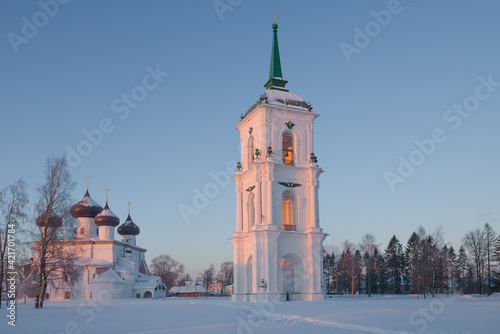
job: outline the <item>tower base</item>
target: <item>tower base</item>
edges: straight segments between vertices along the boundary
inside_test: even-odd
[[[244,294],[232,294],[232,302],[267,302],[278,303],[288,301],[318,301],[326,299],[324,293],[248,293]]]

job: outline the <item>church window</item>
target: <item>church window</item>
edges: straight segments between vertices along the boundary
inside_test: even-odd
[[[293,136],[292,132],[287,130],[283,133],[282,140],[282,156],[283,164],[291,166],[295,165],[294,164]]]

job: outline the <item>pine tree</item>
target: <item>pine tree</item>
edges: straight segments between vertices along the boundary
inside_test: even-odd
[[[466,281],[466,275],[468,267],[468,258],[464,247],[462,245],[459,250],[459,254],[457,260],[456,269],[456,273],[458,280],[458,289],[464,294],[468,292],[468,287]]]
[[[410,288],[409,291],[417,292],[417,297],[419,295],[422,283],[421,284],[420,265],[421,259],[420,248],[420,238],[415,231],[410,236],[405,249],[405,259],[407,267],[407,274],[408,284]]]
[[[401,280],[403,268],[403,257],[402,246],[401,244],[395,235],[392,236],[385,251],[385,259],[387,266],[389,278],[388,277],[389,286],[393,294],[401,294]]]
[[[453,294],[458,282],[457,271],[458,266],[457,261],[457,256],[453,247],[454,246],[450,246],[447,256],[448,256],[448,274],[449,286],[451,289],[451,293]]]
[[[338,291],[338,293],[349,293],[351,290],[350,284],[351,286],[352,264],[352,253],[348,245],[347,248],[343,250],[337,266]]]
[[[370,297],[371,295],[371,285],[372,287],[371,281],[373,273],[370,269],[370,264],[371,258],[367,251],[365,251],[362,262],[364,270],[366,292]]]
[[[362,275],[362,258],[360,250],[356,250],[353,257],[353,274],[354,276],[353,278],[355,289],[359,292],[357,293],[361,293]]]
[[[333,253],[333,250],[331,254],[327,253],[324,256],[324,269],[327,273],[326,283],[327,285],[327,293],[331,293],[333,289],[333,288],[332,284],[335,278],[336,269],[336,264],[334,252]]]
[[[387,293],[388,281],[388,272],[386,263],[384,258],[382,254],[378,254],[378,255],[375,261],[376,261],[377,274],[378,288],[378,293],[383,294]]]
[[[424,298],[426,297],[425,293],[429,288],[433,297],[435,296],[436,284],[437,271],[438,263],[438,252],[434,237],[429,234],[422,243],[422,249],[423,255],[421,259],[422,276],[424,281]]]

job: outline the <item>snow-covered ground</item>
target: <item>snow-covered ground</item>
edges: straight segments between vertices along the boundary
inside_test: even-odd
[[[321,302],[242,303],[231,303],[230,298],[169,298],[161,300],[142,299],[118,300],[103,302],[74,301],[56,302],[46,302],[44,310],[35,310],[32,304],[17,304],[16,328],[7,324],[6,310],[3,304],[0,313],[0,333],[101,333],[105,334],[122,333],[181,333],[196,334],[213,333],[230,334],[271,333],[275,334],[332,333],[381,333],[468,333],[495,334],[500,333],[500,296],[485,298],[478,296],[438,296],[434,298],[418,299],[414,296],[355,296],[354,300],[347,296],[337,296]]]

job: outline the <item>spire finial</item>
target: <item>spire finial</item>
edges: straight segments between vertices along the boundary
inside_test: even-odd
[[[88,186],[89,178],[92,178],[90,176],[87,176],[83,178],[86,179],[86,186],[88,192]]]
[[[108,191],[110,191],[107,187],[104,191],[106,192],[106,204],[108,201]]]
[[[285,87],[287,81],[283,79],[280,58],[277,33],[278,26],[276,23],[276,11],[274,17],[274,22],[272,26],[273,32],[273,36],[272,49],[270,69],[269,75],[269,79],[264,86],[268,89],[276,89],[285,91],[289,91]]]
[[[133,203],[129,202],[127,203],[128,207],[128,215],[130,215],[130,205]]]

